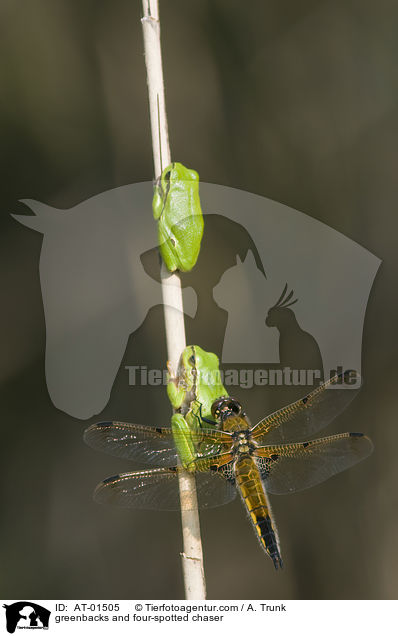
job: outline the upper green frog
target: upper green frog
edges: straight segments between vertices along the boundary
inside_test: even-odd
[[[181,356],[176,378],[170,378],[167,388],[168,396],[173,407],[178,412],[173,415],[171,422],[177,448],[182,464],[187,468],[196,457],[196,449],[191,433],[197,432],[201,427],[207,428],[218,425],[211,414],[211,407],[214,401],[222,396],[229,396],[222,382],[219,367],[219,360],[215,354],[205,351],[196,345],[186,346]]]
[[[154,217],[158,222],[158,242],[163,259],[168,269],[172,272],[178,270],[185,272],[190,271],[194,266],[199,255],[201,241],[203,233],[204,222],[199,197],[199,174],[194,170],[188,169],[180,163],[174,162],[165,168],[155,187],[153,202],[152,206]]]

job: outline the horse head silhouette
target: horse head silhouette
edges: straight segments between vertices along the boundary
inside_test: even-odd
[[[161,285],[147,274],[139,256],[148,248],[156,244],[156,229],[147,210],[151,197],[152,183],[124,186],[99,194],[68,209],[56,209],[38,201],[27,199],[21,201],[33,211],[35,215],[11,215],[19,222],[43,235],[39,269],[46,328],[46,344],[45,363],[47,387],[54,405],[61,410],[80,419],[86,419],[100,412],[106,405],[130,335],[139,328],[151,308],[162,303]],[[193,290],[185,290],[183,295],[192,297],[190,301],[184,303],[186,313],[191,314]]]

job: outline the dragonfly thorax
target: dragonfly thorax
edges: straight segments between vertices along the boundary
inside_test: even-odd
[[[249,454],[251,455],[253,453],[255,446],[250,439],[250,431],[247,429],[241,430],[233,432],[233,436],[234,444],[233,451],[235,455]]]

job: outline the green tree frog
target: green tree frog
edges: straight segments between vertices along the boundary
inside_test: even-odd
[[[170,272],[177,270],[184,272],[190,271],[194,266],[199,255],[201,241],[203,233],[204,222],[199,197],[199,174],[194,170],[188,169],[180,163],[174,162],[164,169],[161,176],[156,185],[152,204],[154,217],[158,222],[158,242],[163,259]]]
[[[211,408],[214,401],[219,398],[228,394],[221,380],[218,357],[213,353],[205,351],[195,344],[185,348],[181,356],[176,378],[170,377],[167,388],[168,396],[173,407],[177,412],[172,416],[171,423],[177,449],[183,466],[187,468],[196,457],[196,449],[191,433],[198,431],[201,427],[210,428],[217,425],[211,414]]]

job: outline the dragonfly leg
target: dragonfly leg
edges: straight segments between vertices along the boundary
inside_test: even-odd
[[[198,426],[201,426],[203,422],[212,426],[212,427],[216,427],[217,426],[217,422],[213,420],[209,419],[204,416],[203,417],[202,408],[203,407],[202,403],[197,400],[195,400],[194,404],[198,404],[198,413],[192,410],[192,413],[197,420],[198,424]]]

